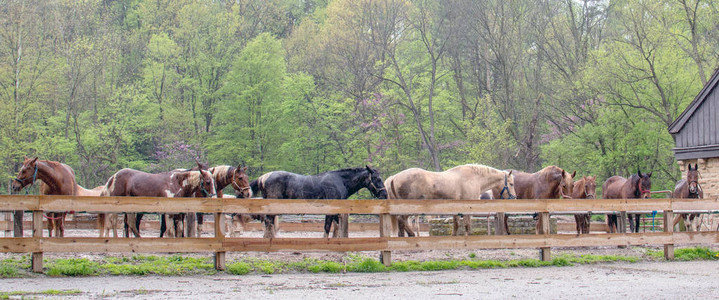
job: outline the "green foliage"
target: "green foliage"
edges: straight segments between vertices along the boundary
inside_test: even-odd
[[[99,263],[91,261],[87,259],[83,258],[84,259],[57,259],[47,264],[47,269],[46,274],[50,276],[82,276],[97,275],[99,268]]]
[[[252,271],[252,269],[250,265],[244,262],[236,262],[228,265],[227,266],[227,270],[230,274],[239,275],[243,275],[247,274]]]

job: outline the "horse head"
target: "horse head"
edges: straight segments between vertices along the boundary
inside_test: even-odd
[[[562,169],[562,178],[560,183],[558,187],[560,194],[563,198],[573,198],[571,197],[573,190],[574,185],[573,182],[573,178],[576,174],[576,170],[571,174],[566,171]]]
[[[596,176],[586,176],[588,177],[583,177],[584,181],[584,193],[586,198],[589,199],[595,199],[596,197],[596,186],[597,188],[596,181]]]
[[[689,167],[687,175],[687,180],[689,192],[692,194],[697,194],[699,191],[699,186],[698,181],[699,177],[698,166],[696,163],[693,169],[691,164],[689,164]]]
[[[638,177],[637,188],[637,193],[640,198],[650,198],[651,196],[651,179],[652,172],[648,173],[642,173],[640,169],[638,167],[638,171],[637,173]]]
[[[201,192],[203,197],[209,197],[216,198],[217,194],[214,178],[211,172],[207,171],[206,169],[202,169],[202,165],[198,161],[198,166],[200,167],[199,174],[200,172],[199,178],[198,187]]]
[[[238,198],[252,198],[252,191],[250,187],[249,178],[246,173],[247,167],[240,164],[232,172],[232,177],[231,182],[232,186],[235,190],[239,192]]]
[[[368,176],[365,183],[366,188],[372,193],[374,197],[381,199],[387,199],[387,192],[380,174],[377,170],[368,166],[364,166],[368,172]]]
[[[31,159],[25,156],[23,163],[16,177],[12,182],[11,187],[12,191],[16,192],[29,185],[34,184],[37,178],[38,167],[37,164],[38,157]]]
[[[514,180],[514,175],[512,174],[513,170],[509,170],[511,171],[502,171],[504,174],[503,186],[499,194],[499,199],[517,199]],[[507,193],[507,198],[504,198],[504,195],[506,191]]]

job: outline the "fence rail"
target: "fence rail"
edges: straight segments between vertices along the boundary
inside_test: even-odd
[[[664,246],[666,259],[673,258],[673,244],[719,244],[719,232],[690,232],[674,233],[670,225],[664,228],[665,232],[574,235],[576,234],[549,234],[549,213],[630,211],[628,212],[661,211],[667,224],[672,220],[674,211],[719,211],[719,199],[619,199],[573,200],[552,199],[540,200],[341,200],[269,199],[189,198],[116,197],[54,196],[42,195],[0,195],[0,211],[33,211],[33,237],[0,238],[0,252],[32,253],[33,271],[42,272],[42,252],[215,252],[215,268],[224,270],[224,256],[227,251],[381,251],[383,263],[391,264],[391,251],[406,250],[504,248],[541,248],[543,260],[550,259],[550,247],[581,247],[655,244]],[[173,239],[153,238],[128,239],[120,238],[52,238],[42,237],[43,213],[50,211],[71,211],[83,212],[199,212],[215,214],[214,237]],[[368,238],[225,238],[221,231],[223,220],[221,213],[274,214],[376,214],[380,216],[380,237]],[[540,235],[423,237],[405,238],[391,237],[392,226],[391,215],[424,214],[482,214],[499,213],[519,213],[540,212]]]

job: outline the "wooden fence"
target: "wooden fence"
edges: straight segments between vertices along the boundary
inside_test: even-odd
[[[0,195],[0,211],[33,211],[33,237],[0,238],[0,252],[32,253],[32,270],[42,272],[42,252],[215,252],[215,268],[224,269],[226,251],[381,251],[383,264],[391,264],[391,251],[406,250],[520,248],[540,248],[542,260],[550,260],[550,247],[576,247],[642,245],[646,244],[663,245],[666,259],[672,259],[674,244],[719,244],[719,232],[672,232],[672,226],[667,226],[664,232],[601,234],[549,234],[549,214],[581,212],[663,212],[665,223],[673,218],[674,211],[693,211],[702,212],[719,210],[719,199],[607,199],[569,200],[557,199],[535,200],[336,200],[272,199],[186,198],[118,197],[51,196],[37,195]],[[137,239],[72,237],[50,238],[42,236],[43,213],[70,210],[81,212],[152,212],[167,213],[192,212],[215,213],[215,220],[222,220],[221,213],[271,214],[375,214],[380,216],[379,238],[226,238],[221,232],[222,222],[215,222],[215,236],[210,238],[141,238]],[[437,215],[503,213],[526,213],[539,212],[541,223],[539,235],[452,236],[401,238],[392,236],[391,215],[429,214]]]

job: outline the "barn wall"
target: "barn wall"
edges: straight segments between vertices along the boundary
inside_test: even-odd
[[[712,145],[719,145],[719,114],[719,93],[716,89],[711,92],[691,116],[684,126],[676,135],[676,147],[681,148]]]
[[[700,176],[699,183],[704,192],[704,198],[712,198],[716,199],[719,195],[719,157],[713,157],[715,158],[687,160],[679,161],[680,168],[682,172],[682,178],[686,177],[687,168],[689,164],[698,164]]]

